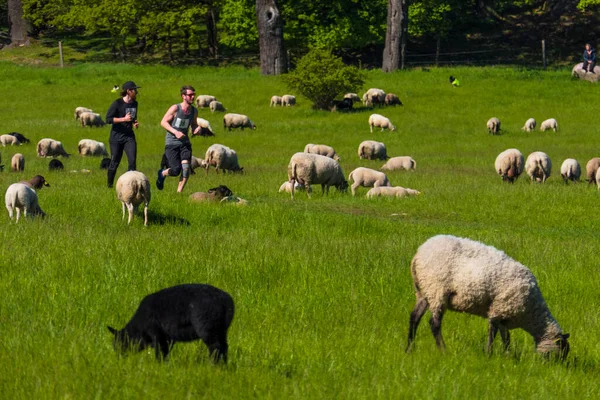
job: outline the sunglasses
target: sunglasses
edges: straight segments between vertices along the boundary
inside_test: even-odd
[[[194,97],[195,95],[195,93],[187,93],[183,95],[190,97]]]

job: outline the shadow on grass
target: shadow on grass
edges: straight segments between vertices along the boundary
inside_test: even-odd
[[[184,218],[177,216],[169,214],[163,215],[150,210],[148,210],[148,214],[149,224],[166,225],[174,225],[189,226],[192,224]]]

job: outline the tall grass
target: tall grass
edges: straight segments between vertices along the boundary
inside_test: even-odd
[[[6,214],[0,228],[0,398],[492,398],[594,398],[598,396],[598,317],[597,225],[598,190],[584,183],[564,185],[558,173],[564,158],[576,158],[582,165],[599,154],[593,97],[597,88],[587,82],[572,81],[567,71],[536,71],[495,68],[438,69],[390,73],[370,72],[367,85],[398,94],[405,106],[378,110],[397,126],[397,132],[369,132],[367,120],[372,110],[359,107],[353,113],[314,112],[304,98],[293,108],[268,108],[270,96],[287,92],[280,79],[242,68],[179,68],[89,64],[63,69],[26,67],[0,63],[0,133],[18,131],[33,141],[28,146],[0,148],[4,165],[18,151],[26,156],[24,173],[0,172],[0,189],[41,172],[52,185],[38,192],[47,219],[10,223]],[[443,323],[448,351],[438,352],[425,320],[419,329],[413,354],[404,354],[409,314],[415,302],[408,264],[420,243],[440,232],[464,236],[496,246],[529,267],[537,277],[549,307],[565,331],[571,333],[572,350],[567,363],[553,364],[536,355],[530,335],[515,330],[510,352],[502,353],[498,342],[493,356],[485,356],[486,320],[449,312]],[[214,94],[230,112],[247,113],[259,129],[224,132],[220,114],[201,109],[200,116],[210,119],[217,137],[193,139],[193,154],[201,157],[212,142],[236,148],[246,175],[195,174],[182,194],[176,194],[176,179],[167,179],[163,192],[152,190],[150,227],[145,228],[139,215],[127,227],[113,189],[106,188],[106,174],[98,169],[99,158],[80,158],[75,151],[80,138],[108,141],[109,128],[80,128],[72,117],[75,106],[87,106],[103,114],[116,97],[109,89],[130,79],[142,87],[139,95],[138,166],[153,182],[165,144],[160,119],[170,105],[179,101],[179,86],[192,83],[198,94]],[[237,312],[229,332],[230,364],[213,367],[201,342],[176,344],[167,363],[156,363],[152,351],[118,358],[105,325],[123,327],[145,295],[167,286],[187,282],[210,283],[232,294]],[[356,197],[333,190],[325,197],[316,186],[311,200],[300,192],[294,201],[276,190],[287,177],[288,159],[308,143],[326,143],[336,148],[346,175],[359,165],[378,169],[384,162],[358,160],[357,145],[368,138],[385,142],[390,156],[409,155],[417,160],[417,172],[389,172],[391,183],[420,190],[421,197],[367,200],[361,187]],[[554,171],[545,185],[531,184],[525,175],[513,185],[503,184],[492,167],[498,153],[514,146],[526,154],[543,150],[553,159]],[[186,196],[223,183],[251,203],[248,207],[191,204]],[[35,143],[44,136],[60,140],[73,156],[63,160],[65,172],[47,172],[48,160],[35,157]],[[554,116],[560,131],[523,133],[519,128],[532,115],[538,122]],[[488,136],[484,123],[494,115],[502,121],[502,136]],[[462,86],[454,89],[446,79],[451,74],[459,78]],[[124,158],[119,174],[127,168]]]

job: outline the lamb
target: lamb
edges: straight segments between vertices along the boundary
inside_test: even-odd
[[[212,113],[213,113],[216,111],[225,112],[226,110],[221,102],[214,100],[209,103],[209,108]]]
[[[24,171],[25,161],[23,154],[19,153],[15,153],[17,154],[14,154],[11,160],[11,169],[13,172],[17,172]]]
[[[217,101],[217,98],[211,95],[198,95],[196,98],[196,104],[198,108],[205,108],[210,106],[210,102],[215,101]]]
[[[8,211],[10,219],[12,220],[14,211],[16,208],[16,222],[18,223],[22,211],[26,218],[28,215],[32,218],[37,215],[45,216],[45,214],[38,204],[38,196],[34,189],[23,183],[16,183],[9,186],[5,195],[5,205]]]
[[[529,118],[521,129],[527,132],[531,132],[535,130],[536,126],[536,120],[533,118]]]
[[[348,184],[344,177],[342,169],[339,163],[331,158],[316,154],[311,154],[300,152],[294,154],[291,158],[288,167],[288,180],[292,187],[291,196],[294,200],[295,184],[297,182],[303,185],[307,188],[307,194],[310,199],[312,190],[311,184],[321,184],[323,194],[328,194],[330,186],[335,186],[339,191],[344,192],[347,190]]]
[[[234,150],[226,146],[219,144],[213,144],[208,148],[204,158],[206,172],[208,175],[209,167],[214,166],[218,175],[219,169],[229,172],[238,172],[243,173],[243,167],[239,166],[237,154]]]
[[[281,184],[281,185],[279,189],[279,193],[283,192],[292,193],[292,186],[290,182],[286,181]],[[294,190],[296,191],[301,190],[305,190],[305,186],[304,185],[299,183],[300,182],[296,182],[294,185]]]
[[[358,150],[358,154],[360,159],[364,159],[375,160],[375,159],[386,160],[390,157],[387,156],[386,148],[384,143],[370,140],[367,140],[360,143]]]
[[[209,121],[205,119],[201,118],[198,117],[196,121],[198,126],[200,126],[200,130],[198,134],[200,136],[206,137],[211,136],[215,136],[213,130]]]
[[[270,104],[270,108],[271,106],[275,107],[278,105],[282,105],[282,97],[280,96],[275,95],[271,97]]]
[[[499,133],[500,129],[500,121],[498,118],[494,117],[488,120],[487,125],[488,133],[494,134],[494,135]]]
[[[555,132],[556,132],[558,128],[557,121],[553,118],[543,121],[542,124],[540,126],[540,130],[542,131],[546,131],[547,129],[551,129]]]
[[[61,142],[53,139],[48,138],[44,138],[39,141],[37,145],[37,152],[38,156],[43,157],[50,157],[63,156],[68,158],[70,155],[65,151]]]
[[[281,104],[283,106],[292,106],[296,105],[296,97],[292,95],[286,95],[288,94],[284,95],[283,95],[281,99],[282,99]]]
[[[360,186],[367,187],[374,187],[387,186],[391,187],[392,185],[389,180],[385,173],[381,172],[371,169],[363,167],[359,167],[354,170],[350,173],[348,177],[348,181],[354,181],[351,187],[352,194],[354,197],[356,188]]]
[[[194,156],[192,156],[191,159],[190,167],[192,171],[193,175],[194,174],[196,173],[194,172],[196,168],[206,168],[206,162],[202,159],[200,159]]]
[[[353,101],[351,102],[357,103],[355,102],[360,102],[360,97],[355,93],[347,93],[344,95],[344,99],[349,99]]]
[[[380,169],[384,171],[403,170],[409,170],[414,172],[416,169],[416,161],[409,156],[400,156],[394,157],[389,159]]]
[[[568,334],[564,334],[548,308],[535,278],[529,269],[495,248],[469,239],[446,235],[438,235],[429,239],[419,247],[411,263],[411,272],[416,293],[416,303],[410,316],[407,351],[411,350],[419,322],[426,311],[430,308],[432,315],[430,321],[431,329],[439,348],[445,348],[441,330],[442,319],[446,309],[477,315],[488,319],[489,330],[486,352],[491,353],[494,338],[499,330],[506,350],[510,345],[509,329],[522,328],[533,337],[538,352],[546,354],[558,352],[564,359],[569,351]]]
[[[228,351],[227,332],[234,316],[234,302],[230,295],[224,291],[206,284],[184,284],[167,288],[146,296],[141,302],[136,312],[123,329],[118,330],[109,326],[109,330],[114,336],[113,344],[116,351],[123,353],[130,349],[140,351],[153,346],[157,360],[166,359],[172,346],[177,342],[185,342],[200,339],[205,343],[209,351],[209,355],[215,363],[221,360],[227,364]]]
[[[58,170],[62,170],[64,169],[64,165],[63,164],[60,160],[56,159],[52,159],[49,163],[49,171]],[[109,161],[110,163],[110,159],[108,159]]]
[[[107,156],[109,155],[107,151],[104,143],[95,140],[89,139],[81,139],[78,144],[78,151],[81,156]]]
[[[190,200],[195,202],[214,201],[220,201],[225,198],[234,194],[228,187],[224,185],[220,185],[220,186],[209,189],[207,193],[205,192],[198,192],[192,193],[189,197]]]
[[[394,105],[394,106],[397,105],[403,106],[403,105],[399,98],[396,94],[390,93],[389,93],[385,95],[385,99],[384,100],[385,104],[389,106]]]
[[[16,138],[21,144],[25,144],[30,143],[30,140],[20,133],[16,132],[11,132],[7,135],[10,135]]]
[[[386,93],[383,90],[375,88],[370,88],[363,96],[362,100],[364,105],[368,106],[372,106],[375,104],[384,105]]]
[[[93,110],[85,107],[77,107],[75,110],[74,114],[75,120],[79,120],[82,113],[89,112],[93,112]]]
[[[249,201],[239,197],[231,195],[224,198],[220,201],[221,204],[232,203],[236,205],[237,206],[247,206],[249,203]]]
[[[229,132],[233,128],[241,128],[242,132],[245,127],[248,128],[255,129],[257,128],[254,123],[250,120],[248,116],[240,114],[230,113],[225,114],[223,121],[224,128],[228,128]]]
[[[404,188],[399,186],[395,187],[379,186],[381,187],[374,187],[369,190],[366,195],[367,198],[380,197],[378,196],[389,197],[394,197],[399,198],[409,196],[416,196],[422,194],[419,191],[408,188]]]
[[[100,169],[108,169],[110,165],[111,161],[111,159],[109,158],[103,158],[101,161],[100,165]]]
[[[123,220],[125,217],[125,211],[127,207],[129,213],[128,224],[130,224],[134,216],[134,212],[141,203],[144,203],[144,225],[148,226],[148,206],[151,199],[150,183],[147,177],[142,172],[136,171],[129,171],[126,172],[118,178],[115,189],[116,189],[117,198],[122,202]]]
[[[580,165],[577,160],[570,158],[565,160],[561,166],[561,175],[565,183],[567,185],[569,180],[574,182],[579,181],[581,173]]]
[[[327,145],[321,144],[307,144],[304,149],[305,154],[306,153],[319,154],[333,159],[339,162],[340,158],[332,147]]]
[[[596,183],[596,178],[595,180],[597,170],[600,168],[600,158],[597,157],[595,158],[590,159],[586,165],[586,176],[588,183],[589,184]]]
[[[17,146],[21,145],[21,142],[15,137],[11,135],[6,134],[4,135],[0,135],[0,143],[4,148],[8,145]]]
[[[383,132],[385,128],[389,129],[391,131],[395,131],[396,129],[389,119],[381,115],[377,114],[372,114],[369,118],[370,131],[373,132],[373,127],[380,127],[382,132]]]
[[[521,175],[524,169],[524,157],[520,151],[516,149],[507,149],[498,155],[495,161],[495,171],[501,176],[502,180],[512,183]]]
[[[81,113],[79,118],[81,123],[82,128],[83,127],[87,126],[91,127],[93,126],[97,127],[101,127],[105,125],[105,123],[102,119],[100,115],[101,114],[89,112],[83,112],[85,113]]]
[[[540,152],[532,152],[528,157],[525,164],[525,169],[530,177],[532,181],[540,182],[545,183],[551,173],[552,168],[552,164],[550,159],[546,153]]]

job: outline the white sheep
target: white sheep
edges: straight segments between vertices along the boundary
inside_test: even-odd
[[[306,153],[319,154],[333,159],[340,162],[340,158],[337,154],[333,147],[327,145],[321,144],[307,144],[304,149],[305,154]]]
[[[503,181],[507,181],[512,183],[521,175],[524,170],[524,157],[518,149],[507,149],[498,155],[495,161],[495,171],[499,174]]]
[[[357,103],[361,101],[360,97],[355,93],[346,93],[344,96],[345,99],[349,99],[353,101],[353,103]]]
[[[198,117],[197,120],[197,125],[201,128],[199,133],[197,134],[200,136],[215,136],[213,130],[209,121],[205,119]]]
[[[405,170],[416,171],[416,161],[409,156],[399,156],[395,157],[389,159],[380,169],[385,171],[400,170]]]
[[[542,131],[546,131],[547,129],[551,129],[555,132],[557,131],[558,127],[558,125],[556,119],[552,118],[550,119],[544,120],[540,126],[540,130]]]
[[[370,131],[373,132],[373,127],[376,127],[381,128],[382,133],[386,128],[391,131],[395,131],[396,128],[387,117],[385,117],[379,114],[373,114],[369,117],[369,121]]]
[[[23,154],[19,153],[15,153],[17,154],[14,154],[11,160],[11,169],[13,172],[17,172],[24,171],[25,164],[25,160]]]
[[[281,96],[281,105],[284,106],[292,106],[296,105],[296,97],[292,95],[286,95],[288,94]]]
[[[566,185],[570,179],[573,182],[579,181],[581,173],[581,169],[580,165],[577,160],[570,158],[565,160],[561,166],[561,175]]]
[[[6,134],[4,135],[0,135],[0,144],[4,147],[8,145],[16,146],[21,145],[21,142],[15,137],[11,135]]]
[[[586,177],[589,184],[595,183],[596,181],[596,173],[597,171],[600,167],[600,158],[597,157],[595,158],[590,159],[586,165]]]
[[[288,179],[293,189],[296,182],[305,186],[309,199],[312,191],[311,184],[321,184],[322,189],[322,193],[327,194],[330,186],[334,186],[339,190],[343,192],[347,189],[348,184],[345,178],[341,167],[339,163],[331,158],[322,155],[299,152],[293,155],[288,166]],[[294,200],[294,189],[291,190],[291,196]]]
[[[281,185],[279,189],[279,193],[283,192],[292,193],[292,186],[290,182],[286,181],[281,184]],[[302,191],[306,189],[304,185],[299,183],[300,182],[296,182],[294,188],[295,191],[299,191],[298,190]]]
[[[102,119],[100,115],[101,114],[90,112],[82,112],[79,117],[81,124],[82,127],[88,126],[90,127],[94,126],[97,127],[101,127],[105,125],[105,123]]]
[[[151,198],[150,183],[147,177],[142,172],[136,171],[129,171],[126,172],[118,178],[115,188],[117,197],[122,204],[123,220],[125,217],[125,210],[128,209],[128,224],[130,224],[133,218],[135,211],[140,204],[144,203],[144,225],[148,226],[148,208]]]
[[[533,118],[529,118],[521,129],[527,132],[531,132],[535,130],[537,124],[535,119]]]
[[[214,100],[209,103],[209,108],[212,113],[213,113],[216,111],[225,112],[226,110],[221,102]]]
[[[241,128],[242,132],[245,127],[253,129],[257,129],[256,128],[255,124],[250,120],[248,116],[240,114],[230,113],[225,114],[223,121],[224,128],[228,128],[229,132],[233,128]]]
[[[270,108],[271,106],[275,107],[278,105],[282,105],[282,97],[280,96],[275,95],[271,97],[270,104]]]
[[[360,143],[358,150],[358,154],[360,159],[364,159],[375,160],[375,159],[386,160],[389,158],[387,155],[386,147],[384,143],[370,140],[367,140]]]
[[[371,88],[363,94],[362,100],[364,105],[368,106],[372,106],[375,104],[384,105],[386,93],[383,90],[375,88]]]
[[[14,211],[16,208],[16,222],[18,222],[20,217],[21,211],[26,218],[29,214],[30,218],[36,215],[46,216],[40,207],[38,203],[38,197],[35,190],[23,183],[16,183],[9,186],[5,195],[5,205],[8,211],[10,219],[12,220]]]
[[[197,158],[198,157],[193,156],[191,157],[190,168],[192,169],[192,173],[194,173],[193,171],[197,168],[206,168],[206,164],[205,160]]]
[[[500,126],[501,124],[499,119],[495,117],[491,117],[487,122],[487,125],[488,133],[495,134],[497,134],[500,130]]]
[[[385,101],[385,105],[389,106],[394,105],[394,106],[398,105],[403,106],[403,105],[399,98],[396,94],[391,93],[387,93],[385,96],[384,103]]]
[[[363,167],[358,167],[351,172],[348,177],[348,181],[352,181],[354,182],[351,187],[352,195],[355,195],[356,188],[360,186],[367,187],[375,187],[386,186],[391,187],[392,185],[389,180],[385,173],[371,169]]]
[[[239,167],[238,158],[236,151],[226,146],[219,144],[212,144],[207,150],[205,156],[204,163],[207,175],[210,167],[211,166],[215,167],[217,175],[220,169],[226,172],[243,173],[243,167]]]
[[[89,139],[81,139],[78,144],[78,151],[81,156],[108,156],[109,155],[107,151],[104,143],[95,140]]]
[[[532,182],[533,181],[545,183],[551,173],[552,168],[552,164],[550,159],[546,153],[542,152],[532,152],[528,157],[525,164],[525,169],[527,173],[531,178]]]
[[[218,101],[216,97],[211,95],[198,95],[196,98],[196,103],[197,107],[201,108],[205,108],[210,106],[210,102],[214,101]]]
[[[488,319],[489,330],[486,352],[491,353],[494,338],[499,330],[505,349],[509,346],[510,338],[509,330],[519,328],[523,329],[533,337],[537,351],[545,354],[555,352],[565,358],[569,350],[568,335],[564,333],[550,312],[534,276],[529,269],[496,248],[469,239],[446,235],[438,235],[429,239],[419,247],[411,263],[411,273],[416,293],[416,303],[410,316],[407,351],[411,349],[418,325],[428,308],[431,312],[430,326],[438,347],[445,348],[441,327],[444,312],[448,310],[467,313]]]
[[[378,187],[374,187],[369,190],[366,195],[367,198],[380,197],[378,196],[387,197],[394,197],[399,198],[409,196],[416,196],[422,194],[419,191],[408,188],[400,187],[401,186],[393,187],[382,186]]]
[[[81,114],[85,112],[93,112],[93,110],[85,107],[77,107],[74,112],[75,120],[77,120],[79,119]]]
[[[598,189],[600,192],[600,169],[598,169],[596,173],[595,179],[597,184]]]
[[[48,138],[44,138],[39,141],[37,145],[37,152],[38,156],[43,157],[53,157],[60,156],[69,157],[69,154],[65,150],[61,142],[53,139]]]

